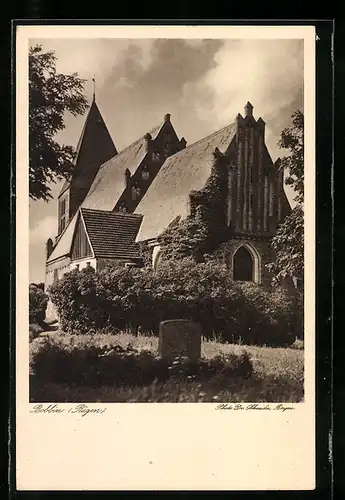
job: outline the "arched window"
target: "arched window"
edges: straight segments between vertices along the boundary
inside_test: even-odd
[[[161,261],[161,250],[160,246],[156,246],[155,248],[154,246],[152,257],[152,266],[155,271],[158,268]]]
[[[234,255],[233,262],[233,274],[234,280],[241,281],[254,281],[254,265],[253,258],[251,254],[247,248],[243,246],[241,246]]]

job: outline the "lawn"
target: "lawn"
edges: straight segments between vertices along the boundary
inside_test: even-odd
[[[102,402],[106,403],[115,402],[296,402],[303,401],[304,387],[304,353],[303,349],[262,347],[228,344],[202,339],[202,358],[211,360],[220,355],[241,354],[245,352],[249,354],[253,367],[253,374],[249,377],[234,377],[226,378],[216,375],[201,384],[189,378],[178,382],[171,380],[161,383],[156,381],[147,386],[130,387],[113,384],[96,387],[83,386],[76,381],[72,384],[41,383],[32,373],[30,377],[30,401],[35,402]],[[86,347],[92,345],[111,349],[117,345],[124,347],[130,346],[157,353],[158,345],[157,337],[145,335],[134,336],[129,333],[88,335],[71,335],[55,332],[50,334],[59,344],[64,345],[66,349]],[[31,357],[41,348],[43,341],[41,336],[29,343]]]

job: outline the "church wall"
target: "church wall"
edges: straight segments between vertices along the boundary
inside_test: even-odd
[[[84,258],[78,259],[71,261],[70,268],[70,270],[77,269],[81,270],[85,268],[90,266],[93,267],[96,271],[97,267],[97,262],[95,258],[90,257],[86,257]]]
[[[216,253],[216,256],[224,263],[228,266],[231,277],[233,280],[233,258],[235,253],[241,245],[252,247],[257,252],[259,259],[260,278],[258,283],[269,289],[271,285],[271,277],[266,268],[266,265],[272,261],[273,255],[269,239],[265,240],[256,240],[252,238],[235,238],[224,243]]]
[[[45,285],[45,291],[54,281],[54,275],[58,274],[56,278],[61,279],[65,273],[70,271],[70,265],[71,259],[67,256],[51,263],[46,266]]]

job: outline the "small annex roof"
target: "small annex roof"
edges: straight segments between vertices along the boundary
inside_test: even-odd
[[[123,259],[136,259],[140,258],[138,246],[135,241],[142,219],[142,215],[97,210],[81,208],[80,210],[84,221],[86,230],[89,237],[94,254],[96,258]]]
[[[69,255],[71,248],[71,244],[72,240],[77,219],[78,212],[77,212],[70,221],[63,233],[62,233],[53,250],[51,254],[47,260],[47,263],[50,263],[65,256]]]
[[[178,217],[184,217],[188,215],[189,194],[193,190],[199,190],[203,188],[210,175],[214,159],[213,154],[216,147],[223,152],[227,150],[236,134],[236,124],[233,123],[200,140],[168,158],[161,168],[146,194],[136,208],[135,212],[144,216],[143,221],[137,237],[137,241],[142,241],[154,239]]]

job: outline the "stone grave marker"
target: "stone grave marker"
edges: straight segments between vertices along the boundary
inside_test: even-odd
[[[180,355],[188,358],[193,361],[197,361],[201,355],[201,326],[197,323],[187,320],[180,319],[176,320],[167,320],[160,323],[159,330],[159,357],[171,359]]]

